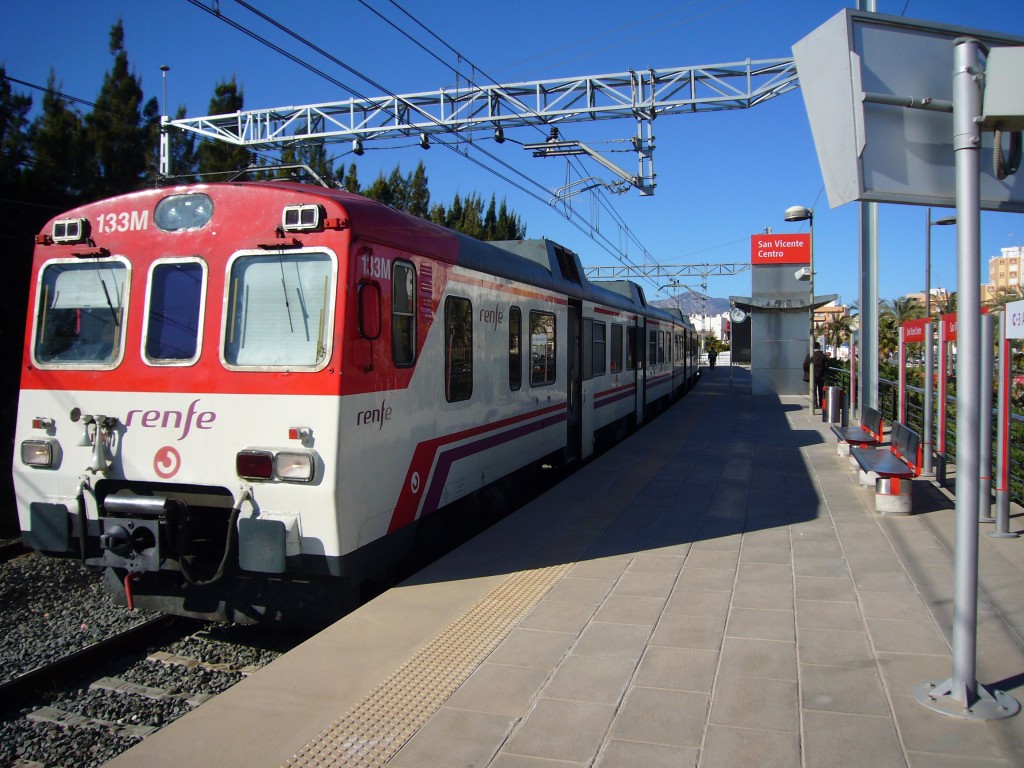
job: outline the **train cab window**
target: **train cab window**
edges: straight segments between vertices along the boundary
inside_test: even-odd
[[[509,313],[509,386],[512,391],[517,391],[521,389],[522,381],[522,313],[519,307],[511,306]]]
[[[147,309],[145,320],[143,357],[148,363],[156,365],[181,365],[193,363],[199,355],[206,278],[205,264],[192,259],[156,262],[150,272]]]
[[[593,351],[592,357],[593,361],[593,376],[599,376],[604,375],[606,371],[606,323],[595,321],[593,324],[593,339],[592,343]]]
[[[623,329],[622,325],[616,324],[612,324],[611,328],[610,353],[610,372],[614,374],[619,373],[623,370]]]
[[[531,386],[535,387],[553,384],[556,379],[556,344],[555,339],[556,321],[555,314],[544,312],[530,311],[530,322]]]
[[[473,319],[471,302],[465,298],[450,296],[445,299],[445,392],[447,401],[451,403],[470,399],[473,391]]]
[[[407,262],[395,261],[392,272],[392,354],[395,365],[401,367],[408,367],[415,364],[416,346],[415,299],[415,267]]]
[[[93,368],[113,368],[121,358],[129,271],[122,261],[106,259],[97,262],[74,262],[56,261],[45,266],[40,276],[35,317],[33,355],[36,363],[44,367],[51,366]]]
[[[224,312],[222,358],[225,366],[243,369],[262,369],[270,367],[319,369],[327,365],[332,338],[333,288],[336,272],[334,255],[321,251],[244,254],[235,258],[230,265]]]

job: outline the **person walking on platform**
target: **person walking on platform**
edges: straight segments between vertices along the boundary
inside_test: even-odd
[[[829,362],[829,358],[821,351],[820,343],[815,342],[813,346],[814,396],[814,408],[821,407],[823,387],[825,386]],[[810,370],[812,359],[812,355],[806,355],[803,364],[803,369],[804,373],[803,380],[809,382]]]
[[[714,369],[716,364],[717,354],[718,354],[716,349],[713,348],[709,350],[708,355],[709,365],[711,369]]]

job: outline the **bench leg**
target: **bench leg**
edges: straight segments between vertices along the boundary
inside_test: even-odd
[[[839,456],[850,456],[850,443],[843,441],[839,441],[837,445],[837,452]]]
[[[902,515],[909,515],[912,510],[912,480],[908,478],[893,478],[879,477],[875,483],[875,492],[876,512],[885,514]]]
[[[872,471],[865,471],[860,469],[859,465],[857,465],[858,477],[859,483],[861,486],[874,487],[879,477],[877,473]]]

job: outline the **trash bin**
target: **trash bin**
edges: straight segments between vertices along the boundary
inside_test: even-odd
[[[830,386],[825,388],[822,412],[822,420],[825,423],[836,424],[843,426],[848,426],[848,414],[846,403],[845,391],[842,387],[834,386]]]

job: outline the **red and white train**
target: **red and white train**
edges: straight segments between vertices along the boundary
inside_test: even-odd
[[[130,604],[180,614],[245,621],[276,620],[315,606],[346,578],[409,546],[416,524],[431,513],[525,467],[553,458],[584,461],[600,438],[617,439],[685,391],[698,378],[696,336],[682,316],[648,306],[638,285],[588,282],[576,255],[549,240],[483,243],[346,192],[285,182],[238,182],[149,190],[87,204],[52,220],[36,239],[16,436],[14,479],[24,541],[43,553],[79,557],[89,566],[105,567],[107,584]]]

